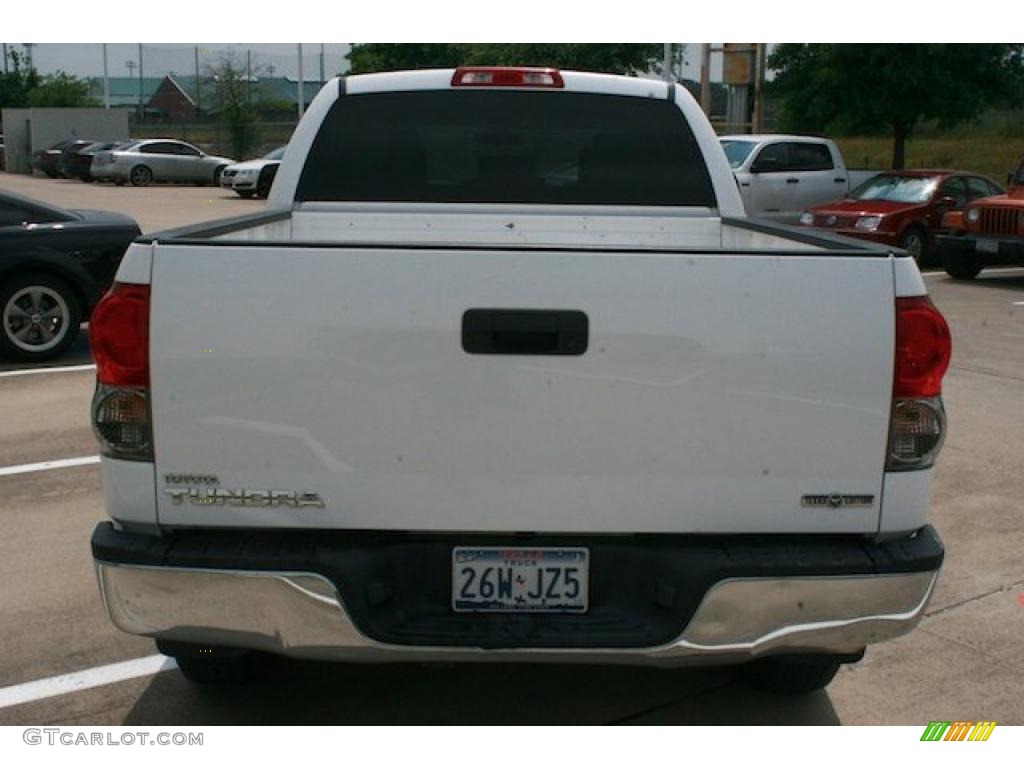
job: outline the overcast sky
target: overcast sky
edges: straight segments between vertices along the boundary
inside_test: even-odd
[[[298,57],[297,45],[286,43],[180,44],[162,43],[142,46],[143,73],[147,76],[162,76],[170,72],[186,75],[195,73],[195,50],[200,50],[200,69],[230,50],[236,54],[240,63],[244,64],[247,51],[251,51],[252,64],[260,73],[296,77]],[[103,72],[102,44],[96,43],[78,43],[70,44],[40,43],[32,47],[33,64],[40,73],[52,73],[60,69],[77,76],[101,76]],[[138,45],[115,43],[106,45],[109,76],[138,75],[137,67],[139,56]],[[346,57],[350,44],[324,44],[325,72],[328,77],[348,68]],[[303,44],[303,65],[305,79],[316,79],[319,75],[321,43]],[[686,51],[687,65],[684,69],[684,76],[696,80],[699,76],[700,44],[688,44]],[[21,43],[6,43],[21,54],[25,50]]]
[[[298,53],[296,44],[276,43],[251,44],[229,43],[184,44],[162,43],[144,45],[142,54],[144,75],[161,76],[172,71],[182,74],[194,74],[196,48],[200,53],[200,67],[232,50],[244,66],[247,51],[252,51],[253,66],[263,70],[273,67],[273,75],[297,76]],[[78,76],[101,76],[103,72],[103,46],[98,43],[64,44],[41,43],[33,46],[32,55],[34,66],[40,73],[51,73],[61,69]],[[116,43],[107,45],[108,69],[110,76],[138,75],[137,67],[139,56],[138,45]],[[346,55],[349,49],[349,44],[324,44],[325,70],[327,77],[347,68]],[[319,76],[319,61],[321,43],[303,44],[304,77],[314,79]],[[25,51],[21,43],[6,43],[20,53]],[[134,65],[131,70],[128,65],[129,60]]]

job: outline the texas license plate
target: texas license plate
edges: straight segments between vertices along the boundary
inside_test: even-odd
[[[452,607],[455,612],[522,612],[545,613],[586,613],[588,606],[589,567],[589,551],[585,548],[542,548],[458,547],[453,550],[452,565]]]
[[[978,239],[975,246],[977,252],[992,254],[998,254],[999,250],[999,242],[995,240],[982,239]]]

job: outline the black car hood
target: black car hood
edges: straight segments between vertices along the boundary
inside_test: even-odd
[[[79,217],[81,221],[93,224],[99,224],[113,226],[132,227],[139,229],[137,222],[130,217],[122,214],[108,211],[84,209],[72,209],[70,212]]]

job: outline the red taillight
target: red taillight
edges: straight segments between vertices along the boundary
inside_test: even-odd
[[[949,365],[951,350],[951,337],[945,320],[927,297],[896,298],[895,367],[886,471],[922,470],[932,467],[944,441],[946,426],[946,416],[940,395],[942,378]]]
[[[149,327],[150,286],[116,283],[92,312],[89,328],[90,345],[97,368],[97,378],[100,384],[123,387],[149,387]]]
[[[940,395],[942,378],[948,367],[951,354],[951,337],[946,321],[929,299],[925,297],[896,298],[896,349],[893,398],[926,398]]]
[[[564,88],[564,82],[559,71],[549,68],[499,67],[458,67],[451,81],[451,86],[503,87]]]

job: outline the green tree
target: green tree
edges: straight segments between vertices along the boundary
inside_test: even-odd
[[[988,107],[999,105],[1019,89],[1023,46],[1016,44],[780,44],[769,57],[768,67],[776,72],[768,87],[769,95],[778,98],[780,123],[783,129],[842,133],[888,133],[893,139],[892,168],[905,167],[905,144],[921,120],[935,120],[942,129],[970,120]]]
[[[353,73],[457,66],[461,65],[532,66],[547,66],[588,71],[609,72],[632,75],[647,71],[657,71],[660,66],[663,49],[661,43],[632,44],[610,43],[560,44],[556,43],[542,44],[513,43],[501,44],[470,44],[441,43],[437,44],[354,44],[348,56]]]
[[[0,108],[23,108],[29,106],[29,92],[39,84],[39,77],[34,69],[30,70],[25,69],[22,64],[23,58],[18,52],[12,50],[9,54],[13,63],[9,72],[0,74]]]
[[[90,96],[88,80],[60,71],[51,75],[45,75],[38,79],[38,83],[28,91],[28,107],[79,107],[98,106],[98,102]]]
[[[205,69],[204,93],[212,93],[212,111],[217,112],[227,128],[233,157],[241,159],[251,156],[258,141],[256,122],[259,112],[257,103],[254,99],[253,86],[248,77],[246,67],[235,54],[227,54]]]

